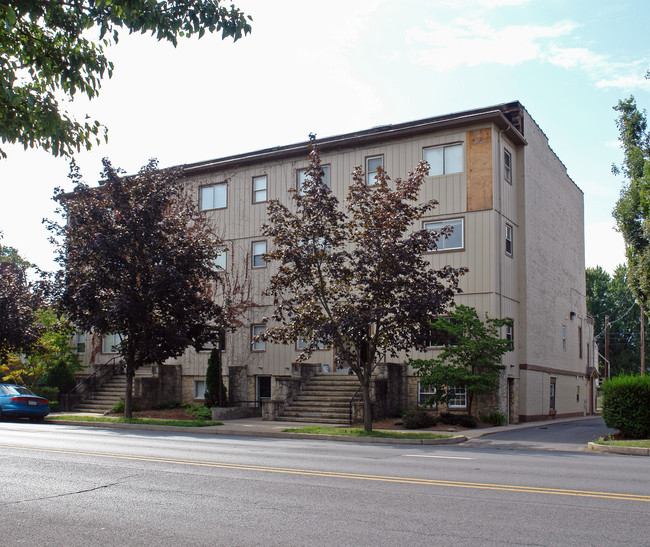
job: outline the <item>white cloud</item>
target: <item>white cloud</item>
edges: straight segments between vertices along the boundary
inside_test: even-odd
[[[478,0],[478,4],[488,9],[492,9],[502,7],[511,7],[524,5],[529,3],[530,0]]]
[[[650,91],[650,81],[643,77],[638,76],[639,72],[634,72],[634,73],[623,75],[614,75],[610,77],[606,77],[601,79],[596,82],[596,87],[603,89],[615,88],[628,90],[635,89]]]
[[[412,29],[408,34],[407,43],[424,45],[413,52],[412,59],[415,64],[432,66],[440,70],[446,70],[462,66],[475,66],[486,63],[495,63],[503,65],[512,66],[544,57],[544,41],[550,39],[570,34],[576,27],[574,23],[563,21],[550,26],[531,25],[509,26],[498,29],[481,19],[458,18],[445,25],[431,21],[426,22],[426,30],[421,28]],[[513,49],[512,44],[518,45]]]

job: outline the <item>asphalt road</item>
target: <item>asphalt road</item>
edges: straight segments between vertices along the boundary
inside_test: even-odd
[[[283,545],[378,545],[649,545],[648,520],[650,513],[650,462],[648,458],[574,452],[525,449],[496,450],[475,445],[443,447],[365,444],[200,435],[189,433],[160,433],[7,422],[0,424],[0,529],[2,545],[42,544],[74,546],[103,545]]]

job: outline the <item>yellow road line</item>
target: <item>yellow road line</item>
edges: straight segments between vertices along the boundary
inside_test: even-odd
[[[121,454],[49,448],[34,447],[0,444],[0,448],[6,448],[64,454],[68,454],[136,461],[141,461],[190,466],[238,470],[320,477],[385,482],[407,484],[503,491],[607,499],[650,502],[650,495],[640,495],[611,492],[588,491],[513,485],[440,480],[432,479],[388,476],[312,470],[216,462]]]

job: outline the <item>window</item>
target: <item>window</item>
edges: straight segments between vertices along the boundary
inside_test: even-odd
[[[566,326],[563,325],[562,328],[562,349],[565,350],[566,350]]]
[[[102,353],[108,353],[106,354],[114,353],[118,353],[118,348],[121,342],[121,336],[118,334],[105,334],[102,338]]]
[[[307,349],[309,345],[308,341],[304,339],[301,335],[298,335],[298,337],[296,341],[296,348],[301,351]],[[315,344],[315,349],[319,350],[323,350],[327,348],[323,342],[317,342],[319,343]]]
[[[511,225],[505,224],[505,249],[506,255],[511,256],[513,255],[513,229]]]
[[[582,359],[583,357],[583,350],[582,331],[582,327],[578,325],[578,336],[579,354],[579,358]]]
[[[205,395],[206,388],[206,384],[205,380],[194,380],[194,399],[204,399]]]
[[[258,341],[255,340],[255,337],[259,335],[265,331],[265,325],[262,324],[258,325],[252,325],[251,330],[251,334],[252,338],[251,345],[252,351],[266,351],[266,342],[262,340]]]
[[[221,331],[218,339],[207,343],[198,351],[203,352],[210,352],[214,349],[217,348],[223,351],[226,349],[226,336],[224,331]]]
[[[267,201],[267,175],[261,175],[253,177],[253,203],[261,203]]]
[[[433,348],[452,346],[456,345],[458,341],[456,336],[447,332],[447,331],[430,326],[428,330],[428,336],[426,342],[426,347]],[[448,317],[444,317],[445,321],[454,322],[457,320]]]
[[[252,243],[252,268],[261,268],[266,267],[266,262],[263,258],[263,256],[266,252],[266,241],[258,241]]]
[[[504,149],[504,177],[507,182],[511,184],[512,182],[512,160],[511,155],[509,151]]]
[[[372,157],[368,157],[365,162],[366,168],[366,185],[371,186],[377,184],[376,177],[379,167],[383,167],[383,156],[374,156]]]
[[[438,231],[446,226],[450,226],[452,230],[446,237],[442,236],[439,239],[437,243],[437,251],[463,249],[464,245],[464,219],[461,218],[457,219],[451,219],[424,223],[424,229]]]
[[[227,268],[227,251],[225,246],[218,246],[219,253],[217,257],[213,261],[213,268],[218,271],[225,271]]]
[[[514,327],[512,323],[506,325],[506,340],[511,341],[509,342],[514,342]]]
[[[427,148],[423,148],[423,159],[428,162],[430,167],[428,176],[437,176],[462,172],[463,167],[462,148],[462,143],[450,145]]]
[[[76,353],[80,354],[84,354],[85,353],[85,349],[86,337],[85,333],[75,333],[75,349]]]
[[[580,400],[580,386],[577,386],[576,391],[576,402],[579,402]]]
[[[304,194],[303,188],[307,177],[307,169],[301,169],[297,171],[297,183],[298,191],[302,194]],[[322,165],[321,167],[323,170],[323,175],[322,182],[326,185],[324,186],[330,187],[330,165]]]
[[[448,404],[448,408],[463,408],[467,406],[466,395],[466,389],[463,387],[450,387],[449,390],[450,398]]]
[[[427,387],[423,387],[419,381],[418,383],[418,406],[427,407],[437,407],[436,403],[432,402],[433,403],[428,403],[428,401],[436,392],[435,388]]]
[[[225,208],[227,205],[227,182],[202,187],[200,191],[200,210],[203,211],[213,209]]]

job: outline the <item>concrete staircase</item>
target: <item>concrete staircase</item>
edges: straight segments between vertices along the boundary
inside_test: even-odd
[[[112,409],[116,402],[124,398],[126,389],[126,376],[123,374],[117,374],[104,383],[98,390],[91,394],[88,398],[83,400],[74,410],[78,412],[99,413],[104,413]],[[151,367],[142,367],[136,371],[136,378],[142,376],[151,376]]]
[[[277,419],[281,421],[309,422],[333,424],[349,424],[350,401],[359,387],[359,381],[356,375],[352,376],[338,373],[321,373],[313,376],[298,395],[294,398],[291,404],[285,407],[281,415]]]

